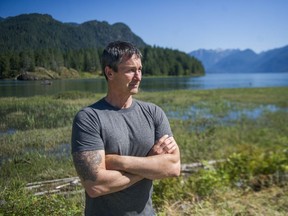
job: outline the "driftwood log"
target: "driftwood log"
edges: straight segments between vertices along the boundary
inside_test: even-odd
[[[70,193],[77,191],[81,192],[83,190],[80,183],[80,179],[77,177],[72,177],[68,178],[58,179],[43,181],[29,183],[26,185],[26,189],[34,191],[34,195],[43,195],[48,194],[59,193],[63,194]]]
[[[29,190],[33,191],[34,195],[41,195],[58,193],[61,194],[69,194],[80,193],[84,191],[81,185],[80,179],[77,177],[69,177],[71,178],[66,178],[58,179],[43,181],[29,183],[26,185],[26,189]],[[220,162],[222,162],[225,160],[212,160],[204,163],[198,162],[199,163],[183,164],[181,166],[181,171],[183,174],[187,174],[195,172],[200,169],[204,168],[208,165],[213,165]]]

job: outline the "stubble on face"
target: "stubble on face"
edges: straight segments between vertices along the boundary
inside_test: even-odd
[[[133,55],[130,59],[126,59],[126,61],[124,61],[119,65],[118,72],[123,73],[126,81],[127,81],[126,86],[129,92],[129,93],[133,95],[138,93],[139,92],[139,88],[142,77],[142,66],[141,59],[135,55]]]

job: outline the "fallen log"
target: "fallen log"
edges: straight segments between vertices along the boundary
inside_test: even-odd
[[[43,181],[33,182],[29,183],[26,185],[26,189],[31,190],[33,191],[34,195],[38,195],[53,194],[57,193],[60,194],[72,194],[79,193],[84,191],[82,186],[81,185],[79,177],[68,177],[70,178],[55,179]],[[222,162],[226,160],[212,160],[210,161],[204,162],[200,162],[188,164],[182,164],[181,167],[181,172],[185,174],[186,173],[191,173],[203,168],[208,165],[213,165],[219,162]]]
[[[31,190],[33,190],[34,195],[41,195],[59,193],[61,194],[65,193],[69,193],[72,191],[78,191],[82,190],[83,192],[83,189],[81,185],[79,177],[69,177],[71,178],[56,179],[37,182],[28,183],[26,186],[26,189]]]
[[[210,166],[221,162],[225,162],[225,160],[223,159],[221,160],[212,160],[204,162],[199,162],[188,164],[182,164],[181,167],[181,172],[184,173],[191,173],[196,171],[200,169],[198,168],[204,168],[208,165]]]
[[[69,183],[74,182],[74,184],[75,184],[80,181],[79,177],[70,177],[68,178],[56,179],[43,181],[37,182],[28,183],[26,186],[27,189],[31,189],[47,185],[51,184],[64,183]]]

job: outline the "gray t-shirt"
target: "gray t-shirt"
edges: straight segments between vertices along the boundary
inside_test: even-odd
[[[168,120],[165,114],[161,108],[153,104],[133,99],[132,105],[126,109],[119,109],[112,106],[103,98],[94,104],[78,112],[74,119],[72,133],[72,152],[96,150],[105,150],[105,154],[115,154],[145,157],[151,148],[159,138],[166,134],[172,137],[172,134]],[[124,215],[155,215],[152,205],[152,201],[151,197],[153,189],[152,180],[144,179],[124,190],[95,198],[91,198],[86,194],[86,198],[85,215],[94,216],[99,215],[103,216],[108,215],[115,215],[119,216]]]

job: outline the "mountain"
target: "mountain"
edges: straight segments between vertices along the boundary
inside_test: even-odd
[[[200,50],[193,51],[188,54],[201,60],[204,65],[206,68],[210,68],[210,67],[218,62],[222,59],[240,50],[238,50],[230,49],[232,50],[226,49],[228,50],[217,49],[219,50],[214,50],[198,49]]]
[[[204,75],[204,69],[202,63],[197,59],[181,51],[153,46],[149,46],[124,23],[116,23],[112,25],[105,21],[100,22],[95,20],[85,22],[80,24],[74,23],[63,23],[54,19],[48,14],[35,14],[25,14],[0,20],[0,79],[12,78],[23,79],[48,79],[65,78],[72,74],[73,76],[80,72],[88,72],[97,75],[101,75],[101,64],[100,56],[104,48],[109,42],[117,40],[129,41],[139,47],[143,55],[142,61],[144,66],[143,69],[143,74],[147,75],[172,76]]]
[[[254,62],[257,61],[257,54],[252,51],[253,50],[247,49],[248,50],[234,52],[217,62],[208,69],[214,72],[249,72],[252,67]]]
[[[132,32],[128,26],[122,23],[118,23],[111,25],[106,22],[92,21],[86,22],[82,24],[68,23],[63,23],[52,18],[52,16],[45,14],[25,14],[7,18],[0,22],[0,43],[1,51],[19,51],[27,49],[36,49],[57,48],[61,50],[70,49],[93,48],[97,48],[104,47],[113,40],[128,40],[137,46],[142,47],[146,46],[143,40]]]
[[[274,49],[260,54],[260,60],[255,63],[255,68],[256,66],[259,71],[265,71],[263,72],[269,71],[288,72],[288,46],[285,46],[285,47]]]
[[[221,50],[208,50],[202,49],[190,52],[189,55],[199,59],[203,64],[205,68],[207,73],[215,73],[220,72],[224,73],[249,72],[288,72],[288,46],[284,47],[270,50],[257,54],[250,49],[242,50],[237,49]]]

